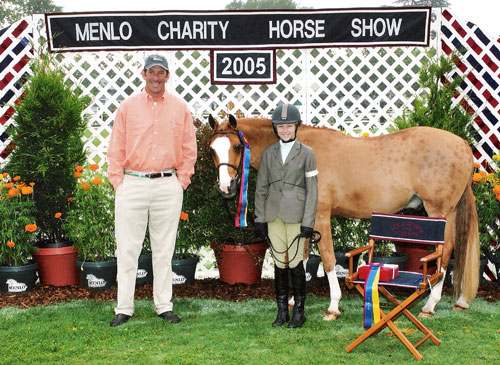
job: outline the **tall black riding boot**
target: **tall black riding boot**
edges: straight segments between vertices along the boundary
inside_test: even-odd
[[[276,318],[272,325],[274,327],[281,326],[289,321],[288,304],[288,268],[281,269],[275,265],[274,269],[275,275],[275,286],[277,309],[278,309]]]
[[[294,299],[294,304],[291,321],[287,324],[289,328],[293,328],[302,327],[306,319],[304,312],[304,307],[306,295],[306,283],[305,272],[303,264],[299,263],[295,268],[291,269]]]

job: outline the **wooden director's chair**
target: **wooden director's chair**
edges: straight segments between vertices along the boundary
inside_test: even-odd
[[[350,352],[369,337],[388,327],[418,361],[424,358],[416,348],[429,339],[438,347],[441,341],[419,320],[407,309],[439,281],[442,277],[441,268],[441,258],[444,241],[444,232],[446,220],[442,218],[384,214],[373,213],[368,245],[350,251],[346,255],[349,259],[349,272],[345,282],[349,288],[355,287],[364,299],[364,288],[365,280],[359,279],[359,270],[353,273],[353,258],[368,250],[368,263],[371,263],[376,242],[381,240],[390,241],[400,244],[427,245],[435,247],[434,252],[420,259],[423,264],[422,272],[399,271],[399,276],[387,282],[379,281],[378,287],[379,291],[388,301],[394,304],[394,308],[387,313],[380,310],[380,321],[373,325],[346,347],[346,351]],[[423,337],[414,344],[404,335],[394,322],[402,314],[406,317],[423,333]],[[412,294],[400,301],[388,291],[387,287],[409,288]],[[437,269],[434,274],[429,274],[427,263],[436,260]]]

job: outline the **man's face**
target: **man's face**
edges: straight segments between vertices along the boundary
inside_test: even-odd
[[[284,124],[278,124],[276,127],[277,133],[281,140],[286,141],[284,142],[291,140],[295,138],[295,131],[296,127],[295,123],[288,123]]]
[[[158,97],[163,95],[165,90],[165,85],[169,77],[169,73],[163,67],[155,65],[146,70],[143,70],[142,75],[146,83],[145,89],[147,93],[154,97]]]

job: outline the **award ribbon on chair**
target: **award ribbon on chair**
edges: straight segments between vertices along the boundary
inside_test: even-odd
[[[250,171],[250,160],[251,156],[250,147],[248,142],[242,131],[238,131],[238,135],[244,147],[242,158],[242,165],[240,191],[234,223],[235,227],[243,228],[247,227],[247,218],[248,196],[247,192],[248,188],[248,183]]]
[[[365,282],[364,303],[364,328],[367,329],[380,320],[380,306],[379,299],[378,286],[380,275],[380,269],[383,264],[379,263],[370,263],[370,269],[369,276]]]

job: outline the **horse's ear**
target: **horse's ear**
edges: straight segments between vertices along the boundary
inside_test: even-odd
[[[217,125],[217,123],[211,114],[210,114],[208,118],[209,124],[211,128],[215,130]]]
[[[229,122],[230,126],[234,129],[236,129],[237,125],[237,121],[235,117],[231,114],[229,116]]]

